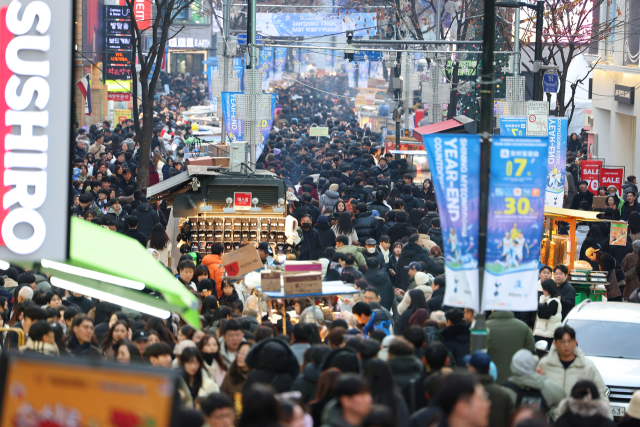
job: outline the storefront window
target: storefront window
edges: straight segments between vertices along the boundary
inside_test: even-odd
[[[175,21],[176,23],[185,24],[209,24],[209,15],[207,12],[208,6],[205,7],[206,1],[202,0],[194,0],[191,4],[177,15]]]
[[[638,68],[640,56],[640,0],[626,0],[625,27],[624,25],[625,33],[623,51],[623,65],[628,66],[634,66]]]
[[[170,56],[169,66],[170,68],[169,73],[179,73],[192,76],[195,75],[202,75],[204,70],[205,65],[201,62],[205,60],[205,54],[187,53],[171,53]]]

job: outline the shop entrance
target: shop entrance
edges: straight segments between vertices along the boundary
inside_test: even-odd
[[[205,65],[201,63],[206,59],[204,53],[170,53],[169,69],[168,72],[173,74],[180,73],[192,76],[196,75],[199,76],[203,74]]]

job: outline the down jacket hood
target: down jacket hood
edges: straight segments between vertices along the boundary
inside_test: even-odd
[[[594,417],[599,417],[608,418],[610,411],[609,405],[606,401],[599,399],[592,399],[588,397],[583,400],[576,399],[569,396],[561,401],[558,408],[558,414],[562,415],[566,413],[571,413],[574,415],[587,418]]]
[[[288,374],[295,378],[299,373],[300,368],[296,356],[288,345],[280,339],[276,338],[271,338],[260,342],[250,351],[246,357],[246,363],[249,368],[254,369],[271,371]]]

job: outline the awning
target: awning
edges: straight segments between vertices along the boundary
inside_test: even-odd
[[[596,217],[601,212],[590,211],[586,211],[553,207],[549,206],[545,206],[544,211],[544,215],[546,216],[562,218],[570,218],[575,219],[580,221],[603,222],[609,222],[608,220],[604,220]]]
[[[439,133],[476,133],[476,125],[474,120],[464,116],[456,116],[454,118],[440,122],[416,128],[413,131],[413,137],[419,141],[423,141],[422,136],[430,134]]]
[[[75,217],[71,219],[70,244],[70,259],[64,263],[55,262],[45,259],[41,260],[42,271],[51,274],[51,284],[95,298],[105,300],[159,317],[167,318],[170,312],[177,312],[185,322],[196,328],[200,327],[198,298],[189,291],[160,263],[156,260],[135,240],[118,233],[108,230],[84,220]],[[140,291],[145,288],[161,293],[164,299],[156,298]]]
[[[147,197],[151,197],[158,194],[168,191],[180,185],[185,183],[191,179],[189,174],[185,172],[174,175],[172,178],[165,179],[161,182],[147,188]]]

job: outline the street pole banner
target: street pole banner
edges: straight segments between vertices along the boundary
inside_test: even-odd
[[[622,188],[621,186],[624,181],[624,167],[600,167],[600,181],[601,185],[608,187],[612,185],[616,187],[617,194],[620,198],[622,194]]]
[[[518,138],[499,136],[493,138],[491,160],[491,171],[489,195],[488,229],[482,303],[482,310],[532,311],[538,308],[537,284],[540,247],[545,201],[545,179],[548,144],[547,138],[522,137]]]
[[[270,119],[265,119],[261,121],[261,125],[263,137],[263,141],[261,145],[257,147],[256,152],[256,160],[260,157],[264,148],[270,132],[273,123],[275,110],[276,106],[276,99],[277,97],[275,93],[268,94],[271,98],[271,110]]]
[[[603,160],[582,160],[580,163],[580,179],[587,181],[588,185],[588,190],[596,196],[600,183],[600,171],[603,165]],[[575,183],[576,191],[578,191],[578,183]]]
[[[274,77],[274,81],[278,81],[282,80],[283,76],[283,72],[285,68],[287,55],[287,48],[274,48],[274,59],[275,57],[274,66],[275,70]]]
[[[221,107],[223,111],[223,118],[225,129],[229,142],[244,141],[244,120],[236,119],[237,104],[236,103],[236,95],[243,95],[243,92],[221,92]]]
[[[547,162],[548,166],[547,180],[545,192],[545,206],[549,206],[562,208],[563,204],[566,169],[566,152],[568,133],[568,119],[561,117],[548,117],[548,137],[549,145]]]
[[[355,74],[357,71],[355,68],[355,63],[353,62],[347,62],[349,63],[345,63],[345,69],[347,74],[348,80],[348,86],[351,88],[356,88]]]
[[[480,185],[480,135],[424,135],[423,141],[432,170],[432,178],[441,221],[447,282],[444,300],[444,306],[464,307],[479,310],[478,236]]]
[[[500,118],[500,135],[504,136],[508,136],[517,137],[526,136],[526,125],[527,119],[523,116],[504,116]]]

